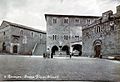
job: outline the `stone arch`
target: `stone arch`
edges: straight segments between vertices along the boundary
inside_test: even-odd
[[[94,57],[100,57],[101,55],[101,49],[102,41],[98,39],[94,41],[93,45],[94,49],[94,53],[95,53]]]
[[[55,52],[58,51],[58,48],[55,44],[51,49],[51,55],[55,55]]]
[[[74,52],[75,50],[79,51],[79,54],[77,55],[81,56],[82,54],[82,45],[80,44],[74,44],[73,46],[72,44],[73,50]]]
[[[69,55],[70,53],[70,47],[66,45],[65,44],[62,48],[62,51],[66,51],[66,54]]]
[[[94,41],[93,46],[97,45],[101,45],[102,44],[102,40],[98,39]]]

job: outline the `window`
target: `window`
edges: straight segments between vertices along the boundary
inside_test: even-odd
[[[55,18],[53,18],[53,24],[57,23],[57,19]]]
[[[98,28],[98,32],[101,32],[101,29],[99,25]]]
[[[78,42],[79,40],[79,36],[75,36],[75,38]]]
[[[77,17],[75,20],[75,23],[79,23],[80,21]]]
[[[34,37],[33,31],[32,33],[31,31],[31,36]]]
[[[40,39],[42,39],[42,34],[40,34]]]
[[[54,39],[54,34],[53,36],[53,41]]]
[[[101,31],[100,26],[97,26],[96,29],[96,33],[100,32]]]
[[[63,22],[68,24],[69,23],[69,19],[67,18],[66,18],[63,20],[65,21]]]
[[[21,28],[20,33],[21,34],[23,34],[23,30]]]
[[[114,23],[112,21],[110,24],[110,30],[113,31],[115,30],[114,25]]]
[[[89,38],[90,38],[90,36],[89,32],[86,32],[86,37]]]
[[[113,31],[115,30],[114,25],[112,26],[110,26],[110,30]]]
[[[68,40],[69,36],[68,38],[68,35],[64,35],[64,40]]]
[[[27,44],[27,36],[24,36],[23,40],[23,44]]]
[[[87,19],[87,24],[90,24],[91,23],[90,19]]]
[[[53,40],[56,40],[57,36],[58,35],[53,35]]]
[[[5,36],[5,31],[4,34]]]

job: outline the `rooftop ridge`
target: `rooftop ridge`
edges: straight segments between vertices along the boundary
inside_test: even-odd
[[[46,16],[59,16],[72,17],[92,17],[97,18],[102,16],[92,16],[88,15],[90,16],[86,15],[70,15],[58,14],[43,14]]]
[[[23,25],[11,22],[9,22],[5,20],[2,21],[7,23],[8,23],[8,24],[16,27],[25,29],[33,31],[42,33],[46,33],[46,32],[41,30],[30,27]]]

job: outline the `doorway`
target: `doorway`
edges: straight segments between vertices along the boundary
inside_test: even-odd
[[[2,50],[5,51],[6,51],[6,47],[4,42],[2,45]]]
[[[52,50],[51,55],[55,55],[55,52],[58,51],[58,47],[55,45],[54,47],[53,45],[51,52]]]
[[[13,53],[18,53],[18,47],[19,46],[15,45],[13,47]]]
[[[101,45],[97,45],[94,47],[95,55],[94,57],[100,57],[101,49]]]

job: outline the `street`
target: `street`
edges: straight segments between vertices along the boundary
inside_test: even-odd
[[[45,59],[41,57],[37,56],[25,56],[5,55],[0,55],[0,80],[71,80],[94,81],[120,81],[120,61],[111,60],[101,59],[94,58],[78,57],[72,57],[71,59],[68,57],[58,57],[51,59]]]

